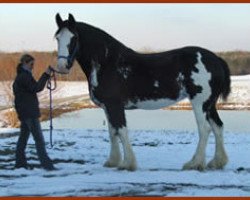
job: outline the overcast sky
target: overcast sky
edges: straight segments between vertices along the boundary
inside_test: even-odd
[[[123,43],[127,46],[135,50],[139,50],[149,49],[155,51],[167,50],[189,45],[201,46],[214,51],[250,50],[250,4],[172,4],[168,3],[162,4],[76,4],[67,3],[69,4],[0,4],[0,51],[26,51],[30,50],[43,51],[51,51],[55,50],[57,46],[56,41],[53,37],[56,30],[55,16],[58,11],[63,19],[68,17],[68,13],[72,13],[77,21],[83,21],[100,28],[104,30]]]

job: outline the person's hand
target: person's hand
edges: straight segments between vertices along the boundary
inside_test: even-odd
[[[50,66],[46,69],[45,73],[49,75],[51,75],[51,73],[55,70]]]

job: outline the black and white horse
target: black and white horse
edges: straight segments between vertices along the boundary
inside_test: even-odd
[[[140,54],[127,47],[102,30],[81,22],[76,22],[73,16],[69,14],[68,20],[63,21],[58,13],[56,19],[58,29],[55,35],[58,41],[58,70],[62,73],[69,73],[72,63],[76,59],[80,65],[88,80],[90,96],[93,102],[104,110],[109,124],[109,130],[111,146],[110,155],[104,166],[109,167],[116,167],[119,169],[136,170],[137,166],[136,159],[129,141],[128,132],[126,124],[125,109],[157,109],[171,105],[187,97],[191,102],[198,127],[199,137],[199,142],[195,153],[191,160],[184,165],[182,169],[189,169],[202,170],[206,168],[205,157],[205,151],[209,134],[212,130],[216,140],[214,158],[208,163],[207,167],[215,169],[223,168],[228,160],[224,147],[223,136],[223,123],[219,117],[216,108],[216,103],[219,97],[226,99],[230,92],[230,73],[227,64],[219,57],[207,50],[199,47],[186,47],[160,53],[148,54]],[[122,157],[119,146],[119,138],[123,148],[124,156]]]

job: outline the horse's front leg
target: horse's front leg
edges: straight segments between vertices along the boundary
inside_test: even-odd
[[[118,167],[121,161],[121,155],[119,145],[118,136],[115,130],[111,124],[109,122],[109,129],[110,141],[111,145],[110,154],[108,159],[104,164],[105,167]]]
[[[105,108],[107,119],[109,123],[109,131],[111,142],[111,147],[110,156],[108,160],[105,164],[105,166],[110,167],[118,167],[118,169],[133,171],[137,169],[136,160],[129,139],[126,125],[125,112],[123,106],[119,103],[111,103],[105,105]],[[123,160],[121,160],[120,151],[118,142],[118,138],[120,138],[122,144],[124,155]]]

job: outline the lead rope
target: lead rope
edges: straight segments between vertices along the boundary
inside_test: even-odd
[[[50,103],[49,111],[50,127],[50,145],[52,149],[53,147],[52,135],[53,129],[53,123],[52,118],[53,120],[53,115],[52,111],[53,113],[52,97],[52,91],[54,91],[55,90],[57,86],[55,72],[53,68],[49,66],[51,69],[51,74],[47,82],[47,89],[49,89],[49,93]],[[53,88],[52,85],[52,79],[54,82]]]

